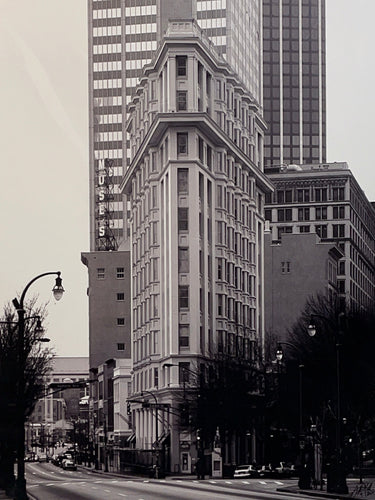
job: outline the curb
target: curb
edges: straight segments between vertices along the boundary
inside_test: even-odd
[[[324,491],[316,490],[295,489],[295,488],[282,487],[276,489],[276,491],[285,493],[300,494],[309,496],[314,497],[328,498],[336,500],[343,500],[354,499],[358,497],[353,497],[350,493],[346,494],[330,493]]]

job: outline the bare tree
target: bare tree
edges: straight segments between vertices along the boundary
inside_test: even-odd
[[[17,367],[19,362],[18,341],[18,322],[16,312],[11,305],[7,304],[4,308],[0,323],[0,406],[2,410],[0,414],[0,486],[8,491],[14,486],[14,467],[16,444],[16,431],[15,424],[19,407],[17,401],[18,382],[17,377]],[[23,407],[25,419],[31,414],[37,401],[44,394],[44,378],[49,370],[52,357],[52,350],[44,347],[40,342],[41,333],[37,327],[38,319],[42,320],[46,318],[46,306],[36,306],[36,298],[27,303],[26,312],[24,343],[25,377],[25,389],[23,399]]]

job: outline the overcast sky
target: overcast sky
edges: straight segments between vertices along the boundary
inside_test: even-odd
[[[87,0],[0,0],[0,143],[2,192],[0,197],[1,225],[0,276],[0,306],[14,298],[34,276],[47,271],[61,271],[66,292],[61,302],[55,303],[50,292],[54,284],[54,277],[42,278],[32,286],[27,296],[38,294],[41,302],[48,302],[47,335],[58,356],[88,356],[88,335],[87,272],[80,260],[81,251],[89,251],[88,178],[87,16]],[[373,166],[374,123],[375,109],[374,101],[375,75],[373,48],[375,44],[373,21],[375,14],[375,0],[327,0],[327,85],[328,161],[346,161],[369,199],[375,201],[375,170]]]

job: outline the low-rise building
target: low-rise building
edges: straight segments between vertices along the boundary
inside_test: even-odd
[[[349,169],[347,163],[332,163],[282,166],[267,172],[275,187],[275,192],[266,195],[265,217],[269,222],[272,242],[280,242],[284,233],[316,233],[322,241],[336,244],[341,248],[343,255],[339,262],[337,279],[338,291],[342,305],[352,308],[366,308],[374,305],[375,295],[375,210]],[[296,249],[301,262],[307,264],[311,253],[304,254]]]
[[[337,283],[338,262],[343,256],[343,252],[334,242],[324,241],[315,233],[285,233],[281,235],[281,240],[271,241],[271,231],[265,231],[265,324],[266,334],[274,336],[279,340],[287,340],[288,331],[301,314],[308,298],[320,294],[325,294],[329,299],[338,294]]]

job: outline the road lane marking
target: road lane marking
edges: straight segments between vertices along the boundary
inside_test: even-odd
[[[232,482],[230,481],[225,481],[226,484],[232,484]]]
[[[283,485],[285,483],[278,481],[274,481],[274,483],[279,485]]]
[[[242,481],[242,484],[251,484],[247,481]]]
[[[125,497],[129,496],[127,494],[119,493],[118,494],[120,496]]]

